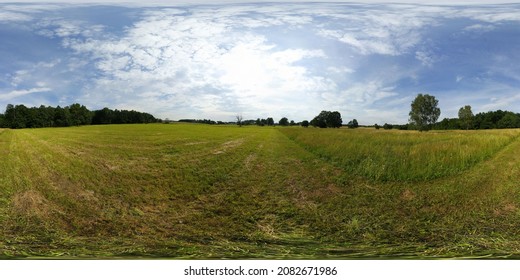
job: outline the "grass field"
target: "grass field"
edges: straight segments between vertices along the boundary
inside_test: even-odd
[[[7,258],[246,258],[488,258],[520,258],[520,130],[419,132],[366,129],[332,129],[217,126],[185,124],[150,124],[146,125],[118,125],[0,131],[0,257]]]

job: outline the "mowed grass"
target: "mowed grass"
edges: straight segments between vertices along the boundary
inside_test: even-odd
[[[218,126],[183,124],[149,124],[145,125],[118,125],[0,131],[0,256],[7,258],[142,258],[364,258],[520,257],[520,151],[519,130],[428,133],[365,130]],[[363,158],[371,157],[372,165],[363,163]],[[447,166],[436,170],[438,163]]]

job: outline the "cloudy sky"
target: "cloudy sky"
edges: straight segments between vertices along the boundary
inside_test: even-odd
[[[203,2],[157,2],[145,5],[115,1],[110,4],[78,3],[74,4],[18,3],[0,3],[0,112],[9,104],[64,106],[79,102],[91,109],[110,108],[139,110],[151,113],[160,118],[207,118],[231,122],[238,113],[246,119],[273,117],[276,121],[284,116],[296,121],[313,118],[322,110],[340,111],[345,122],[355,118],[362,124],[407,123],[411,100],[419,93],[430,93],[440,100],[441,118],[456,117],[458,109],[465,105],[472,105],[474,113],[499,109],[520,112],[520,4],[495,3],[456,5],[441,2],[417,5],[405,0],[402,4],[365,2],[301,3],[282,2],[265,4],[243,3],[239,1]]]

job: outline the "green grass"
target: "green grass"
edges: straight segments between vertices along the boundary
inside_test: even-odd
[[[520,132],[515,130],[478,131],[435,131],[424,133],[413,131],[387,131],[370,129],[348,130],[326,130],[318,132],[314,129],[298,129],[292,128],[283,130],[286,135],[320,157],[338,164],[349,173],[376,180],[407,180],[427,180],[457,174],[492,156],[498,151],[518,138]]]
[[[147,124],[16,130],[0,130],[0,257],[9,258],[275,258],[385,258],[520,257],[520,190],[518,183],[520,172],[520,130],[430,132],[426,133],[367,130],[217,126],[185,124]]]

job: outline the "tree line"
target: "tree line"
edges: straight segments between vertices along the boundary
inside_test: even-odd
[[[0,115],[0,127],[17,129],[22,128],[64,127],[97,124],[121,124],[150,123],[162,121],[147,113],[139,112],[132,110],[114,110],[107,108],[91,111],[81,104],[76,103],[65,107],[56,106],[58,107],[47,106],[33,107],[29,108],[24,105],[16,105],[8,104],[4,113]]]
[[[520,128],[520,114],[508,111],[497,110],[497,111],[482,112],[474,115],[470,105],[466,105],[460,108],[458,112],[458,118],[445,118],[441,121],[437,122],[441,112],[438,106],[438,101],[435,97],[428,94],[418,94],[411,105],[411,110],[409,114],[411,122],[404,127],[399,125],[399,129],[415,129],[422,131],[433,129],[439,130],[472,129],[493,129]],[[392,128],[392,125],[385,124],[384,128]],[[380,127],[376,125],[376,129]]]
[[[458,118],[444,118],[442,121],[438,122],[441,112],[438,106],[439,101],[434,96],[427,94],[418,94],[411,104],[411,108],[409,114],[409,123],[404,125],[400,124],[390,124],[386,123],[382,126],[375,124],[375,128],[407,130],[412,130],[427,131],[433,129],[437,130],[476,129],[493,129],[520,128],[520,114],[508,111],[497,110],[497,111],[482,112],[474,115],[470,105],[466,105],[460,108],[458,114]],[[341,113],[337,112],[323,111],[311,121],[310,125],[321,128],[334,127],[342,127]],[[353,119],[346,124],[350,128],[357,128],[359,125],[357,120]],[[301,124],[307,126],[306,121]]]
[[[434,129],[444,130],[463,129],[467,130],[469,129],[473,130],[480,129],[495,129],[516,128],[520,128],[520,114],[508,111],[497,110],[497,111],[482,112],[475,115],[472,115],[471,110],[469,115],[461,115],[459,110],[459,118],[445,118],[441,121],[435,124]],[[472,108],[468,105],[466,106],[470,109]]]

